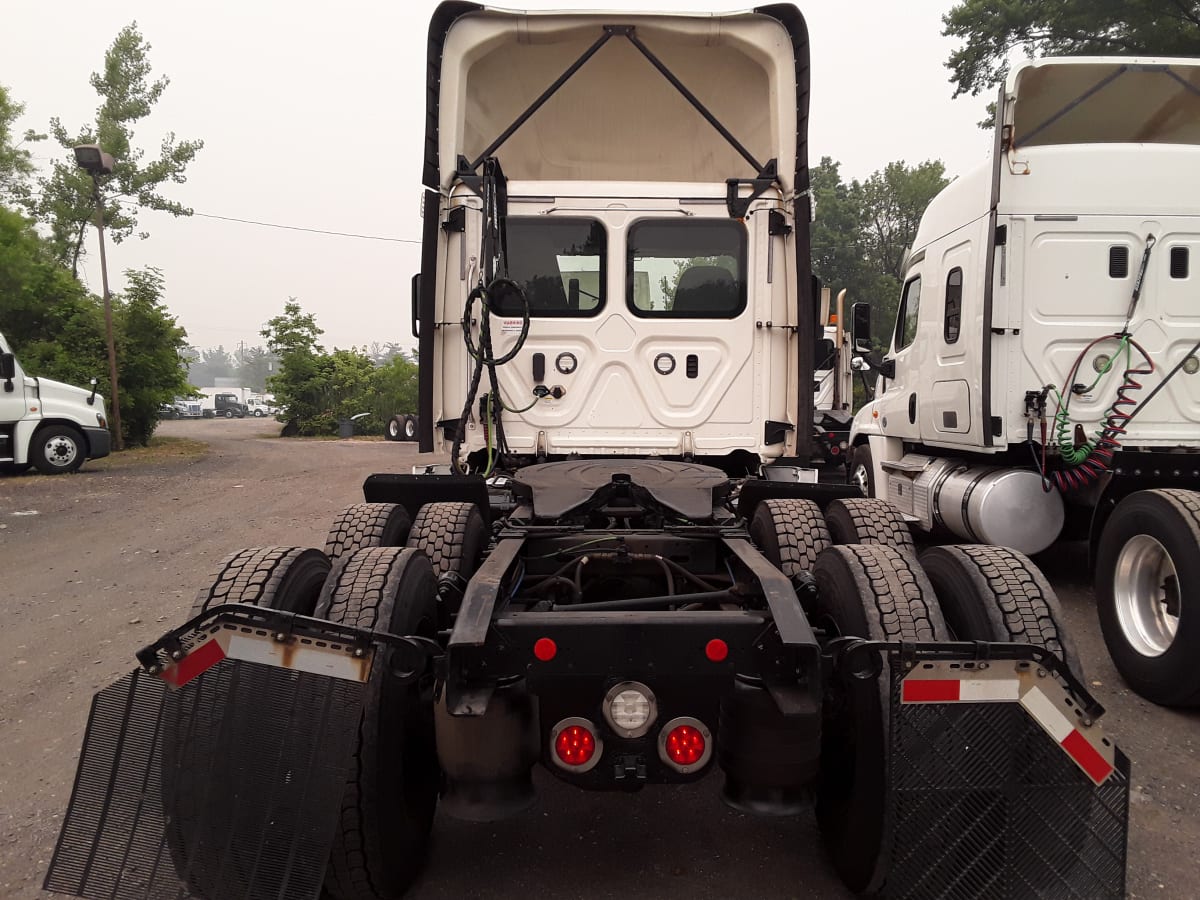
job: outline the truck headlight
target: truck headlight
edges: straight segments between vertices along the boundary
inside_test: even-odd
[[[103,428],[107,428],[107,422],[104,415],[97,411],[96,416],[99,427]]]

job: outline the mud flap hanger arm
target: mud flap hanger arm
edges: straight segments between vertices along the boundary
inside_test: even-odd
[[[302,640],[344,644],[352,650],[369,650],[376,645],[388,646],[403,651],[406,660],[415,662],[418,654],[425,659],[437,659],[441,654],[441,649],[435,641],[419,636],[403,636],[345,625],[281,610],[276,610],[244,604],[227,604],[212,607],[135,652],[139,665],[150,674],[156,674],[173,661],[178,661],[185,653],[183,637],[199,632],[214,634],[227,625],[241,630],[267,633],[276,640],[286,640],[294,637]]]
[[[832,659],[834,671],[850,679],[875,679],[882,670],[882,656],[886,656],[907,671],[920,662],[948,662],[985,663],[990,660],[1028,662],[1054,673],[1064,681],[1083,713],[1094,720],[1105,714],[1104,708],[1087,690],[1058,656],[1046,648],[1020,643],[974,641],[934,642],[870,641],[852,637],[837,638],[826,646],[826,652]]]
[[[471,162],[463,155],[458,155],[456,176],[467,186],[478,193],[481,189],[483,178],[477,173],[481,164],[490,157],[519,129],[581,68],[614,36],[624,36],[663,76],[676,90],[734,149],[757,173],[753,179],[727,179],[727,207],[731,218],[743,218],[750,203],[777,181],[777,160],[772,159],[762,164],[640,39],[632,25],[605,25],[601,36],[544,91]],[[749,198],[738,198],[738,187],[751,184],[752,192]]]

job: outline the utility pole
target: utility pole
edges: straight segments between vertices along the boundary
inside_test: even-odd
[[[99,179],[100,174],[111,174],[114,163],[112,156],[102,151],[99,145],[84,145],[74,148],[77,164],[90,173],[93,182],[96,211],[96,224],[99,240],[103,296],[111,401],[111,410],[114,434],[114,448],[118,451],[124,450],[121,424],[116,356],[109,285],[107,272],[103,209]]]

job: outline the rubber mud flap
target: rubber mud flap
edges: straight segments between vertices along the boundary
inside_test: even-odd
[[[360,682],[227,658],[174,692],[161,679],[136,670],[95,695],[71,799],[44,885],[47,890],[87,898],[131,900],[168,898],[314,900],[319,896],[344,790],[364,690]]]
[[[1099,738],[1110,763],[1086,748],[1079,754],[1079,717],[1070,717],[1075,707],[1061,703],[1057,726],[1035,718],[1032,709],[1050,707],[1042,698],[1062,689],[1047,676],[1033,692],[1023,692],[1020,702],[902,702],[904,675],[897,660],[891,676],[891,749],[888,769],[890,860],[882,895],[889,898],[1032,897],[1124,898],[1130,779],[1129,759],[1106,738]],[[1051,737],[1056,726],[1070,733],[1060,742]],[[1082,762],[1090,752],[1094,766],[1089,771]],[[925,682],[935,688],[958,682]]]

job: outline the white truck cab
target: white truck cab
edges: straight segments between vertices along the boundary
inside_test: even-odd
[[[1109,648],[1122,674],[1142,695],[1167,704],[1200,703],[1200,390],[1200,310],[1190,256],[1200,248],[1200,65],[1195,59],[1076,57],[1025,62],[1014,66],[1000,92],[993,150],[988,163],[950,184],[929,204],[907,259],[901,298],[888,353],[878,365],[876,396],[855,415],[850,476],[869,493],[892,502],[918,530],[1037,553],[1062,538],[1089,540],[1101,621]]]
[[[4,336],[0,333],[0,468],[18,472],[33,464],[42,474],[59,474],[73,472],[87,459],[102,458],[110,453],[111,441],[103,399],[95,390],[95,381],[91,390],[25,374]]]

